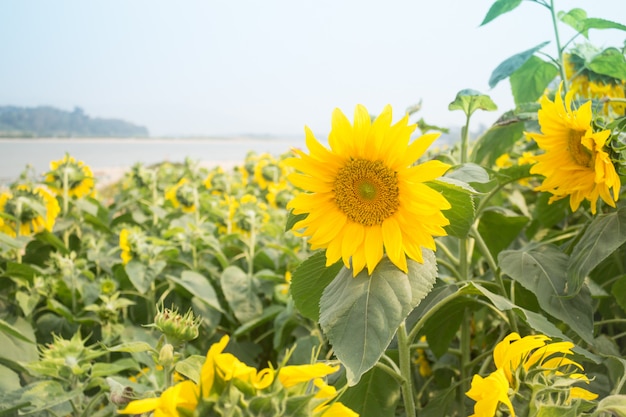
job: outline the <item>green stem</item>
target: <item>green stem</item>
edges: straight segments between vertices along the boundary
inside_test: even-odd
[[[461,328],[461,338],[460,342],[461,356],[460,373],[461,371],[459,388],[460,390],[459,396],[460,414],[462,416],[466,416],[465,403],[463,400],[465,398],[465,394],[469,389],[469,381],[468,370],[471,360],[470,356],[471,342],[471,315],[466,308]]]
[[[462,131],[460,155],[460,160],[461,164],[466,163],[468,158],[468,153],[469,131],[469,124],[471,115],[467,113],[466,118],[466,123]]]
[[[403,400],[405,408],[405,413],[407,417],[415,417],[416,413],[413,391],[411,364],[410,342],[407,335],[405,322],[402,322],[397,331],[399,358],[400,371],[404,380],[401,386]]]
[[[568,90],[567,79],[565,73],[565,69],[563,63],[563,50],[561,44],[558,28],[557,19],[556,13],[554,5],[554,0],[550,0],[549,10],[550,10],[557,48],[559,67],[560,75],[563,82],[563,93],[566,94]]]
[[[507,293],[502,276],[501,271],[491,253],[486,243],[477,229],[476,225],[473,225],[470,230],[470,234],[474,239],[478,248],[492,271],[499,288],[502,296],[507,297]],[[509,324],[512,330],[516,332],[518,331],[515,315],[512,310],[507,310],[507,315],[509,320]]]

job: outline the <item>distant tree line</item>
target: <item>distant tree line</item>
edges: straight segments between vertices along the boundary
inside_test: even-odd
[[[32,137],[147,137],[149,133],[146,127],[140,126],[118,119],[90,118],[80,107],[76,107],[72,112],[65,111],[49,106],[43,106],[32,108],[28,108],[12,106],[0,106],[0,137],[19,137],[23,138]]]

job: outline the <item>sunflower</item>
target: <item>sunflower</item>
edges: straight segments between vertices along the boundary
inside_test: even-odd
[[[13,190],[3,192],[0,196],[0,212],[4,218],[0,223],[0,232],[4,233],[11,236],[22,235],[27,236],[41,232],[44,230],[52,231],[57,217],[60,211],[59,205],[56,199],[46,188],[38,186],[33,188],[25,184],[16,186]]]
[[[416,126],[408,124],[408,115],[392,126],[392,109],[387,105],[381,114],[372,122],[366,108],[360,105],[355,110],[354,126],[339,109],[334,110],[328,150],[318,142],[309,128],[305,128],[307,146],[310,154],[295,149],[296,157],[287,159],[287,163],[301,172],[290,174],[288,178],[292,184],[306,191],[295,196],[287,206],[295,215],[308,214],[294,225],[294,230],[303,229],[301,235],[310,236],[311,249],[326,248],[326,264],[331,265],[341,259],[349,269],[351,260],[354,277],[366,267],[370,275],[382,257],[385,250],[390,260],[400,269],[407,273],[407,257],[423,263],[421,248],[436,249],[433,237],[447,235],[442,226],[450,224],[441,211],[451,207],[446,198],[423,183],[441,176],[450,166],[435,160],[413,165],[440,134],[427,134],[409,144],[410,137]]]
[[[52,190],[58,195],[63,195],[64,183],[67,183],[68,195],[72,197],[80,198],[93,192],[94,186],[94,181],[93,174],[89,166],[85,165],[82,161],[78,161],[73,157],[66,154],[64,158],[50,163],[50,170],[46,175],[45,181],[48,186]]]
[[[184,213],[192,213],[196,211],[197,191],[189,182],[186,178],[181,178],[178,183],[169,189],[165,194],[165,198],[171,202],[175,208],[181,208]]]
[[[577,109],[571,109],[572,91],[566,95],[564,101],[561,97],[562,84],[557,91],[554,102],[544,96],[541,100],[541,109],[537,112],[542,134],[528,133],[529,137],[535,140],[540,148],[544,150],[544,154],[536,156],[537,163],[531,168],[531,173],[546,176],[542,184],[534,190],[551,192],[551,202],[570,196],[571,211],[576,211],[583,200],[590,201],[593,215],[597,210],[598,197],[614,208],[619,195],[621,181],[605,148],[611,132],[607,130],[593,132],[591,102],[588,101]],[[610,192],[611,188],[613,192],[612,197]]]

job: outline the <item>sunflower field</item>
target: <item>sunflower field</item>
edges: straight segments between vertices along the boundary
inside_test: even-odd
[[[283,155],[250,154],[233,169],[207,168],[190,159],[180,164],[134,165],[118,183],[99,186],[87,161],[59,154],[43,176],[24,175],[0,191],[0,416],[78,416],[153,415],[157,417],[243,416],[483,417],[626,416],[626,206],[622,183],[626,174],[626,45],[599,48],[588,42],[589,32],[600,30],[626,31],[624,24],[588,16],[584,10],[558,11],[552,1],[532,0],[552,15],[558,54],[550,57],[546,42],[509,57],[491,73],[490,86],[509,81],[516,106],[478,137],[470,137],[472,115],[478,111],[498,111],[490,96],[469,89],[458,92],[448,109],[465,113],[466,123],[455,145],[441,149],[436,142],[442,129],[414,120],[415,108],[400,115],[389,106],[376,116],[359,104],[351,116],[338,109],[330,115],[331,132],[322,142],[305,127],[306,149],[286,149]],[[481,25],[515,9],[522,0],[496,0]],[[559,28],[565,24],[577,32],[573,39],[560,39]]]

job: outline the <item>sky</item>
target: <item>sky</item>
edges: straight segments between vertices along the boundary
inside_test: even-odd
[[[490,95],[498,107],[496,112],[477,114],[473,123],[489,125],[513,106],[508,79],[489,89],[488,78],[495,67],[508,57],[547,40],[553,41],[543,51],[555,56],[556,48],[548,9],[526,0],[515,10],[483,26],[479,26],[494,0],[169,0],[0,0],[0,104],[30,107],[47,105],[70,111],[78,105],[91,117],[120,118],[147,127],[152,136],[234,136],[243,135],[302,136],[305,124],[319,135],[328,134],[332,110],[339,107],[351,120],[355,106],[363,103],[372,114],[378,114],[387,103],[393,107],[395,121],[411,106],[422,100],[422,109],[412,120],[423,117],[428,123],[443,126],[458,126],[464,123],[463,113],[447,111],[457,92],[468,87]],[[560,11],[582,6],[590,15],[626,24],[626,0],[553,0]],[[623,46],[626,33],[615,30],[591,31],[590,41],[599,46]],[[561,23],[562,38],[568,40],[574,32]]]

